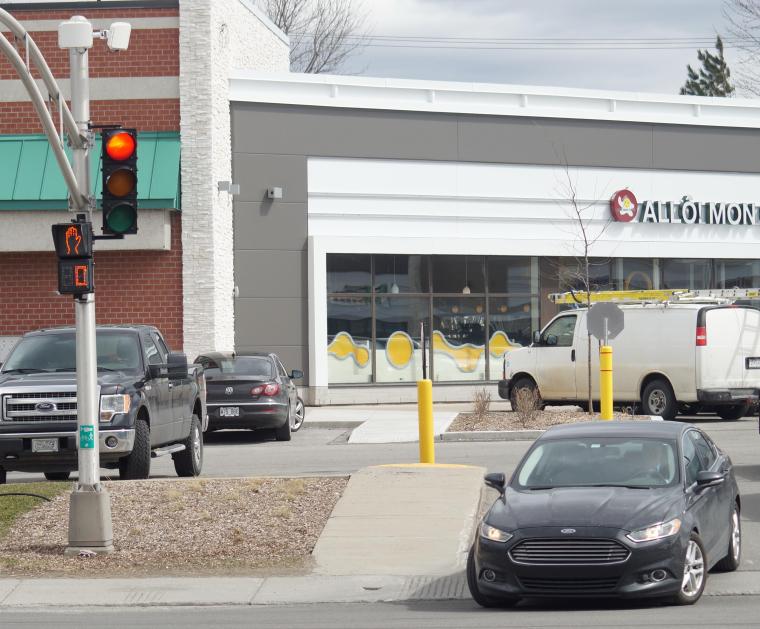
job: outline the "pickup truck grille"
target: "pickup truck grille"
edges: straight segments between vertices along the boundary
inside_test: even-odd
[[[42,392],[11,393],[2,396],[2,415],[0,419],[4,422],[32,423],[51,422],[75,422],[77,418],[77,403],[75,391],[65,392]]]

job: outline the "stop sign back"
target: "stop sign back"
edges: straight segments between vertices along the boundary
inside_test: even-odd
[[[607,335],[608,339],[615,338],[624,328],[624,314],[621,308],[617,305],[613,303],[606,303],[602,302],[593,305],[588,313],[588,331],[595,337],[600,340],[604,341],[605,325],[605,318],[607,322]]]

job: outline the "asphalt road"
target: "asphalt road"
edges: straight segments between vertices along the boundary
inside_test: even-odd
[[[690,607],[670,607],[649,603],[630,603],[611,601],[567,602],[529,601],[512,610],[482,610],[470,601],[437,601],[417,603],[377,604],[324,604],[293,606],[119,609],[36,612],[31,610],[21,612],[3,611],[2,629],[55,626],[61,629],[107,627],[111,629],[134,628],[192,629],[196,627],[278,629],[301,627],[313,629],[499,629],[510,627],[565,629],[597,627],[626,629],[687,627],[691,628],[758,627],[759,598],[748,597],[703,597],[697,605]]]

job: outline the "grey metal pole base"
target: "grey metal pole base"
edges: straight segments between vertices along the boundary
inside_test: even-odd
[[[65,551],[65,555],[77,555],[83,550],[104,554],[114,552],[113,541],[110,496],[106,490],[102,488],[86,491],[77,486],[70,497],[68,546]]]

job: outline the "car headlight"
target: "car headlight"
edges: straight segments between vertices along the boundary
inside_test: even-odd
[[[480,535],[488,540],[502,543],[506,542],[512,538],[513,534],[501,530],[482,522],[480,529]]]
[[[627,536],[631,541],[638,542],[651,541],[670,537],[677,534],[681,527],[681,519],[675,518],[670,521],[653,525],[644,529],[631,532]]]
[[[131,397],[127,394],[116,394],[112,395],[102,395],[100,399],[100,421],[106,422],[111,421],[114,415],[121,414],[129,412],[131,405]]]

